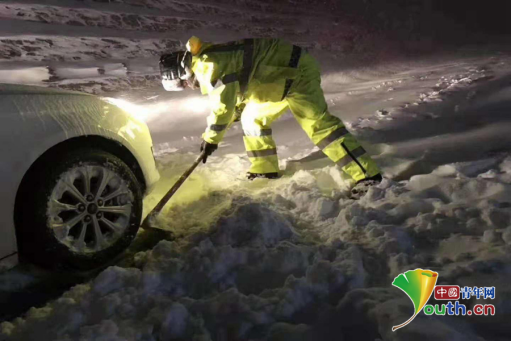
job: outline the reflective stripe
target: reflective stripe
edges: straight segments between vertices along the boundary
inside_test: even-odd
[[[239,81],[240,85],[240,91],[244,95],[248,85],[250,74],[252,70],[253,62],[254,39],[244,39],[244,48],[243,65],[242,69],[240,73]]]
[[[293,46],[293,47],[289,63],[289,67],[293,68],[297,68],[301,55],[302,51],[301,47],[294,45]],[[285,85],[283,95],[281,100],[283,100],[287,96],[290,89],[293,83],[293,79],[287,79],[285,83]]]
[[[366,170],[362,165],[357,159],[359,157],[365,154],[365,152],[364,148],[360,147],[356,148],[354,151],[350,151],[342,141],[341,144],[341,145],[346,151],[353,159],[358,166],[359,166],[362,171],[362,172],[366,174]]]
[[[330,144],[339,138],[350,133],[348,131],[345,127],[340,127],[334,131],[329,135],[316,144],[320,149],[324,149],[325,148]]]
[[[258,150],[252,151],[247,151],[247,155],[250,157],[262,157],[274,155],[277,155],[277,151],[274,147],[274,149]]]
[[[244,52],[242,69],[239,76],[235,73],[226,76],[221,80],[225,84],[230,83],[238,80],[240,84],[240,90],[243,95],[247,88],[249,79],[253,64],[254,39],[245,39],[243,44],[236,42],[231,43],[214,45],[204,50],[201,54],[202,55],[206,53],[225,52],[230,52],[234,51],[243,50]]]
[[[353,161],[358,161],[354,158],[357,158],[365,154],[366,152],[363,147],[360,146],[352,151],[351,150],[349,153],[347,149],[348,154],[336,162],[339,166],[343,167]],[[364,168],[363,171],[365,172]]]
[[[224,130],[224,128],[225,130],[227,126],[226,124],[222,125],[218,124],[213,124],[209,126],[209,130],[219,132]]]
[[[253,136],[257,137],[262,136],[268,136],[272,135],[272,129],[268,129],[254,130],[244,129],[244,135],[247,136]]]
[[[232,73],[227,75],[222,78],[222,83],[225,84],[231,83],[237,81],[238,81],[238,74],[236,73]]]

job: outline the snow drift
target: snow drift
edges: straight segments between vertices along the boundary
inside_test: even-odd
[[[410,181],[384,181],[359,201],[347,200],[345,181],[334,176],[340,172],[335,166],[309,171],[302,171],[276,181],[219,181],[220,169],[224,168],[223,177],[236,176],[243,166],[225,171],[226,158],[215,158],[192,177],[187,189],[202,188],[199,200],[179,199],[180,205],[173,205],[158,222],[179,237],[172,241],[163,240],[151,250],[135,254],[136,268],[109,267],[91,282],[76,286],[57,300],[42,308],[32,308],[25,317],[1,324],[4,340],[171,340],[175,339],[214,340],[248,339],[255,340],[338,340],[341,334],[347,338],[405,340],[423,335],[425,339],[432,337],[432,331],[439,340],[477,340],[473,333],[476,328],[493,329],[503,325],[505,315],[495,316],[494,320],[447,318],[434,320],[421,315],[411,325],[396,333],[391,333],[391,326],[408,315],[413,306],[401,292],[390,287],[391,279],[401,272],[418,267],[430,268],[440,273],[440,284],[497,286],[496,311],[505,311],[511,289],[504,286],[509,275],[510,225],[510,156],[502,155],[487,160],[487,165],[467,163],[444,165],[430,174],[414,176]],[[162,161],[193,159],[193,155],[169,154]],[[202,216],[194,220],[176,218],[201,210]],[[322,187],[326,182],[335,184],[327,194]]]

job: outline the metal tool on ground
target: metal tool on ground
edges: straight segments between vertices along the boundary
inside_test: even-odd
[[[185,171],[178,180],[170,189],[146,217],[141,226],[144,228],[151,228],[150,222],[153,218],[157,216],[166,204],[170,199],[177,191],[185,181],[191,174],[203,159],[206,153],[206,150],[203,150],[197,158],[190,168]]]

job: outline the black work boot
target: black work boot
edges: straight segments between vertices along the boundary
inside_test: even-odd
[[[247,172],[246,175],[247,179],[252,181],[253,180],[257,178],[264,178],[271,179],[275,179],[279,178],[279,174],[277,172],[267,173],[255,173]]]
[[[374,186],[378,184],[382,181],[382,175],[380,174],[375,175],[375,176],[358,181],[354,187],[352,189],[349,198],[355,200],[359,199],[365,195],[368,191],[371,186]]]

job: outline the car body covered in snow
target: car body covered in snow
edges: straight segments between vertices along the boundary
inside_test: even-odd
[[[143,121],[105,100],[89,94],[32,86],[0,84],[0,185],[1,189],[0,224],[0,265],[7,266],[17,263],[19,254],[31,261],[45,265],[67,264],[72,267],[87,268],[98,266],[114,257],[127,247],[137,232],[142,216],[142,199],[159,178],[152,152],[152,140],[147,126]]]

